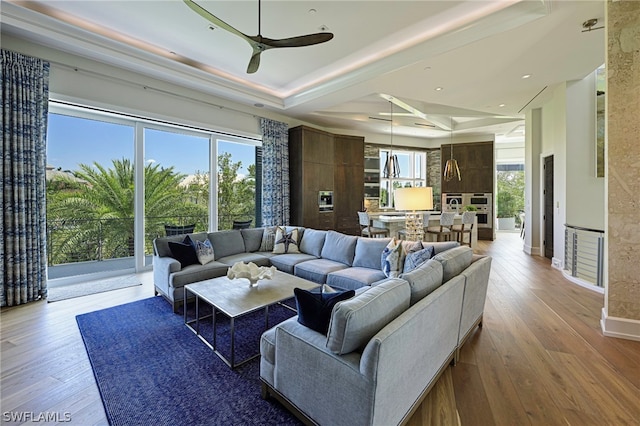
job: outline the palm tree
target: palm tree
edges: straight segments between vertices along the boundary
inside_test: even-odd
[[[48,209],[49,218],[64,218],[71,226],[58,233],[55,238],[62,238],[61,252],[71,256],[73,260],[90,260],[128,256],[133,256],[134,220],[134,167],[129,159],[113,160],[113,166],[110,170],[95,162],[92,167],[82,163],[76,177],[87,182],[83,187],[54,198]],[[198,205],[189,202],[179,184],[185,175],[174,172],[173,167],[163,168],[158,164],[148,164],[144,171],[145,191],[146,235],[160,235],[166,217],[178,217],[186,215],[202,217],[206,221],[206,206]]]

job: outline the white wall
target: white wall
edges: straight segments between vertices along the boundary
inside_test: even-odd
[[[591,74],[581,80],[563,83],[551,88],[552,96],[540,109],[541,138],[539,153],[529,145],[526,150],[526,168],[539,167],[538,182],[527,181],[527,190],[526,197],[531,197],[526,203],[539,211],[539,224],[532,225],[541,243],[544,239],[543,214],[543,187],[542,159],[552,154],[554,159],[554,266],[562,268],[564,264],[564,233],[565,223],[604,230],[604,179],[595,178],[595,128],[596,124],[595,105],[595,76]],[[536,120],[531,114],[527,114],[528,132]],[[528,136],[527,144],[532,143]],[[537,160],[532,156],[539,156]],[[531,216],[535,219],[535,213]]]
[[[596,111],[596,77],[594,72],[582,80],[567,83],[566,99],[567,103],[567,159],[566,166],[567,192],[566,199],[567,211],[566,218],[568,224],[584,227],[604,230],[604,201],[605,197],[604,178],[596,178],[596,127],[595,123]],[[593,121],[587,118],[593,116]]]

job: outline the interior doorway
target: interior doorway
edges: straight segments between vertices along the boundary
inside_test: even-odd
[[[547,258],[552,259],[554,255],[554,194],[553,190],[554,180],[554,160],[553,155],[544,158],[544,186],[543,190],[544,198],[544,214],[543,218],[544,224],[544,256]]]

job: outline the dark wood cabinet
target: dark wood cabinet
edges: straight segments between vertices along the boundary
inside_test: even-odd
[[[442,181],[442,193],[492,193],[494,184],[494,146],[493,142],[480,142],[478,143],[465,143],[453,145],[453,157],[457,160],[461,176],[461,180],[453,179],[450,181]],[[441,146],[442,153],[441,156],[441,170],[444,170],[446,162],[451,158],[451,144]]]
[[[333,229],[344,233],[359,234],[357,213],[362,207],[364,195],[364,137],[337,135],[304,126],[299,126],[289,130],[290,175],[291,201],[290,209],[291,213],[290,220],[292,224],[318,229]],[[318,200],[319,191],[333,191],[333,212],[320,212]]]
[[[461,176],[461,180],[453,179],[447,182],[442,178],[442,193],[493,193],[494,187],[494,173],[495,169],[494,152],[494,142],[478,142],[476,143],[462,143],[453,145],[453,157],[457,160],[459,167]],[[441,170],[444,170],[446,162],[451,158],[451,144],[441,146]],[[478,238],[484,240],[493,240],[493,228],[478,228]],[[493,214],[495,218],[495,211]]]

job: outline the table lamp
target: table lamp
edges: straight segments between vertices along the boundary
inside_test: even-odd
[[[423,214],[415,211],[429,210],[433,209],[433,195],[431,187],[413,187],[409,188],[399,188],[394,191],[395,210],[403,210],[407,212],[405,222],[407,240],[418,241],[422,241],[424,234]]]

